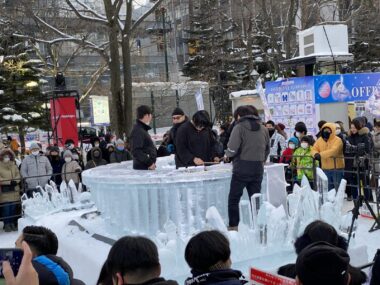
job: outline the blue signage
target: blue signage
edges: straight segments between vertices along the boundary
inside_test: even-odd
[[[317,76],[314,77],[315,91],[315,103],[319,104],[343,102],[360,101],[367,101],[372,96],[380,91],[380,73],[357,73],[355,74],[327,75]]]

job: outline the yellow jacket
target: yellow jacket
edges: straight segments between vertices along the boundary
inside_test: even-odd
[[[334,123],[326,123],[321,129],[327,128],[331,129],[332,132],[327,142],[321,137],[317,140],[312,149],[312,157],[317,153],[319,153],[321,157],[322,169],[329,170],[338,169],[342,169],[345,167],[343,149],[343,143],[341,139],[335,135],[336,128]],[[336,158],[334,162],[334,158]]]

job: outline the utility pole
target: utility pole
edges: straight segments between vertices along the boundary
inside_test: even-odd
[[[165,59],[165,66],[166,78],[166,82],[169,82],[170,80],[169,72],[168,59],[167,47],[166,30],[166,19],[165,19],[166,14],[166,10],[163,6],[163,8],[161,8],[162,16],[163,34],[164,53]]]

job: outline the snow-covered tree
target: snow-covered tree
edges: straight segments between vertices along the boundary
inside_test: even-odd
[[[13,131],[19,133],[22,148],[24,149],[25,145],[25,134],[29,128],[38,128],[43,129],[48,123],[45,110],[43,106],[45,99],[41,91],[41,85],[45,82],[41,78],[40,69],[41,61],[31,57],[31,50],[26,42],[12,36],[12,31],[10,31],[3,25],[1,25],[2,32],[0,38],[0,55],[2,59],[0,66],[0,127],[3,132]]]

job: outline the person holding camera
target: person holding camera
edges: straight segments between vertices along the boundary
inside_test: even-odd
[[[368,170],[368,159],[364,157],[371,152],[371,140],[369,136],[369,129],[365,127],[361,120],[356,117],[351,123],[350,130],[348,134],[346,145],[345,158],[346,156],[347,169],[352,169],[352,171],[360,171],[360,176],[358,180],[357,173],[350,173],[347,177],[347,200],[357,199],[362,184],[364,190],[364,194],[367,199],[371,199],[371,191],[368,186],[369,178],[366,178],[364,173],[366,168]]]
[[[4,224],[4,231],[7,232],[13,231],[17,231],[17,209],[16,205],[20,200],[20,190],[19,183],[20,185],[21,176],[18,168],[15,162],[15,154],[9,149],[4,149],[0,154],[0,204],[1,218]]]

